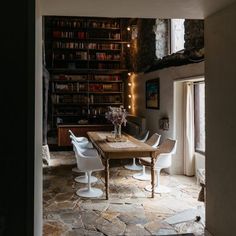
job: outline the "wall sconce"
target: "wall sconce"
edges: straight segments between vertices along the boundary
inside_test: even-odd
[[[168,117],[164,117],[160,119],[159,122],[159,128],[162,130],[169,130],[169,118]]]

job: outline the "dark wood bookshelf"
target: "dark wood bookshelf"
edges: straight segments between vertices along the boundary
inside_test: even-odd
[[[109,106],[117,106],[124,105],[124,81],[127,77],[128,70],[126,66],[124,52],[127,48],[125,44],[129,43],[123,35],[126,30],[126,25],[124,27],[120,18],[79,17],[53,16],[44,16],[44,34],[46,67],[50,74],[49,99],[49,126],[52,131],[58,128],[58,125],[77,124],[85,120],[90,124],[96,122],[100,124],[105,124],[105,113]]]

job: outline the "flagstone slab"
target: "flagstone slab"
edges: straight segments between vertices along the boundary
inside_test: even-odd
[[[118,216],[118,218],[126,224],[139,224],[143,225],[147,223],[148,221],[148,219],[147,219],[145,214],[144,211],[140,211],[136,212],[131,212],[131,213],[129,212],[123,213]]]
[[[103,203],[99,202],[101,203],[93,203],[89,202],[91,203],[84,203],[81,205],[81,209],[84,210],[94,210],[102,212],[106,210],[109,206],[109,203],[105,202]]]
[[[153,235],[154,235],[158,234],[161,229],[175,230],[173,229],[175,228],[165,222],[161,221],[156,221],[158,220],[154,221],[148,223],[144,225],[144,228]]]
[[[147,236],[151,235],[146,229],[139,225],[133,224],[129,225],[127,225],[126,228],[124,235],[127,236]]]
[[[44,224],[43,229],[43,235],[47,235],[60,236],[65,234],[69,229],[69,227],[65,225],[58,221],[48,221]]]
[[[126,226],[123,222],[116,218],[111,221],[113,222],[108,221],[101,217],[96,221],[96,226],[98,230],[108,236],[119,236],[117,235],[123,236],[125,231]]]
[[[104,236],[104,234],[100,232],[96,231],[93,231],[84,229],[80,228],[82,229],[74,229],[68,232],[67,232],[65,236]]]

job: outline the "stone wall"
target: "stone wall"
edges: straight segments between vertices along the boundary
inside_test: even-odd
[[[187,50],[200,49],[204,48],[204,20],[192,20],[186,19],[184,23],[185,29],[185,38],[184,36],[185,42],[185,49]]]
[[[157,59],[159,59],[169,54],[169,44],[170,46],[169,39],[169,21],[166,19],[156,19],[155,31],[156,37],[156,53]]]
[[[138,33],[137,38],[137,47],[136,58],[137,62],[136,67],[133,71],[140,72],[144,70],[152,64],[153,64],[156,58],[156,52],[155,41],[156,43],[154,28],[155,23],[155,19],[138,19],[137,24],[137,29]]]

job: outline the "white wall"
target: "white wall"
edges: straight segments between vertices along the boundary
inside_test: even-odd
[[[36,57],[35,60],[35,125],[36,123],[35,130],[35,170],[34,174],[35,176],[34,183],[35,181],[34,200],[35,204],[34,205],[34,236],[42,236],[42,201],[43,203],[42,196],[43,191],[42,184],[42,127],[42,110],[43,112],[42,105],[42,67],[42,18],[40,14],[40,5],[38,0],[36,0],[36,12],[35,21],[36,27],[35,38],[36,42],[35,43],[36,47],[35,52]]]
[[[135,85],[134,96],[136,100],[135,104],[136,104],[135,110],[135,114],[146,117],[147,123],[147,127],[150,131],[150,134],[157,132],[162,135],[161,142],[167,137],[174,138],[179,138],[175,137],[174,118],[174,80],[204,75],[204,62],[200,62],[202,63],[198,63],[175,67],[171,67],[145,74],[140,74],[134,79]],[[158,110],[146,109],[145,102],[145,82],[150,79],[157,78],[155,77],[160,77],[160,109]],[[182,162],[183,164],[183,158],[177,147],[177,153],[173,159],[172,168],[171,166],[170,173],[173,174],[183,174]],[[159,129],[159,119],[165,116],[169,116],[170,128],[167,132]]]
[[[183,129],[184,129],[183,122],[183,113],[184,109],[183,102],[183,82],[177,81],[175,82],[174,83],[174,126],[173,124],[174,130],[174,136],[178,139],[177,143],[178,147],[176,150],[176,154],[174,159],[173,157],[173,168],[175,169],[175,173],[182,174],[184,173],[184,160],[183,156],[184,150],[184,144],[183,140],[184,136]]]
[[[207,188],[206,217],[206,228],[213,236],[220,236],[224,235],[231,236],[235,235],[236,229],[236,186],[235,181],[236,177],[236,150],[235,146],[236,122],[236,32],[235,28],[236,22],[236,2],[233,5],[207,18],[205,22],[205,38],[206,60],[206,75],[205,79],[206,87],[206,184]]]

